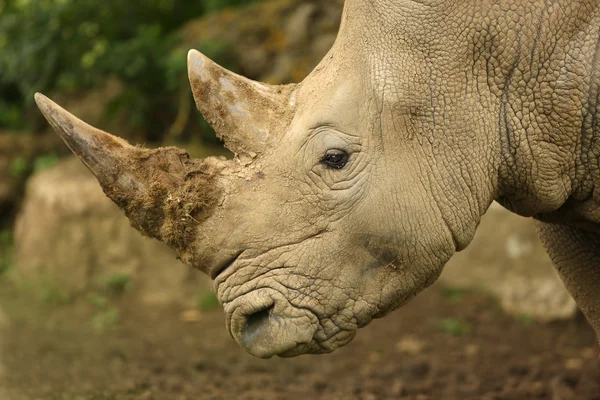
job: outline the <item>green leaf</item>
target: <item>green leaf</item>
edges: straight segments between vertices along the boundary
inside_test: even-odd
[[[185,77],[185,55],[178,51],[172,52],[177,39],[175,34],[183,24],[208,12],[228,7],[247,5],[249,0],[216,0],[187,2],[171,0],[146,0],[141,8],[138,3],[119,0],[91,1],[57,0],[0,0],[1,15],[0,20],[0,88],[0,127],[18,129],[34,126],[43,119],[37,112],[32,121],[27,110],[33,106],[33,92],[57,93],[66,91],[80,94],[104,86],[108,79],[116,78],[125,85],[124,92],[136,94],[131,100],[132,108],[127,110],[129,130],[147,132],[147,139],[160,140],[176,116],[177,109],[168,102],[179,88],[181,77]],[[226,67],[236,67],[235,56],[216,48],[217,54],[224,59]]]

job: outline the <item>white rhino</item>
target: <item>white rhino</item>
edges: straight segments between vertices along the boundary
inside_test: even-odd
[[[189,52],[189,76],[198,107],[236,157],[232,160],[217,158],[191,159],[185,151],[173,148],[143,149],[87,125],[38,93],[35,101],[56,131],[97,177],[107,195],[121,207],[137,229],[174,247],[183,261],[213,277],[219,299],[225,309],[228,331],[249,353],[262,358],[330,352],[351,341],[357,329],[403,305],[435,280],[452,254],[467,247],[484,213],[494,199],[517,214],[537,218],[541,235],[565,283],[596,332],[600,334],[600,61],[600,0],[347,0],[337,41],[319,66],[300,85],[274,86],[258,83],[223,69],[196,51]]]

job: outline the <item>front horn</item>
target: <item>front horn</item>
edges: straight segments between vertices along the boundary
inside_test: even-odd
[[[135,228],[144,234],[164,242],[178,251],[183,259],[189,244],[197,233],[197,225],[211,214],[221,195],[216,180],[227,162],[220,159],[210,158],[201,160],[191,159],[186,151],[174,148],[147,149],[131,145],[124,140],[90,126],[74,116],[43,95],[37,93],[34,98],[40,110],[51,125],[77,157],[88,167],[98,180],[107,196],[115,202],[125,213]]]

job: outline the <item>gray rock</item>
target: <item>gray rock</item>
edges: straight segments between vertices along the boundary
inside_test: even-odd
[[[23,189],[26,176],[29,169],[37,156],[50,152],[56,139],[55,137],[48,138],[35,136],[24,133],[0,131],[0,213],[4,213],[11,212],[13,208],[17,205]]]
[[[456,255],[446,267],[441,277],[443,283],[458,287],[484,290],[497,296],[503,309],[515,315],[526,314],[538,320],[547,321],[571,317],[576,311],[575,303],[562,284],[536,233],[533,220],[520,217],[507,211],[495,202],[484,217],[473,242],[466,250]]]
[[[313,18],[318,10],[316,4],[306,3],[298,6],[288,18],[286,26],[284,27],[286,36],[291,45],[299,45],[306,41],[310,32],[310,26]]]
[[[7,369],[5,363],[5,358],[3,353],[5,348],[4,339],[7,330],[9,326],[9,321],[8,317],[4,311],[0,307],[0,399],[8,399],[8,392],[4,389],[2,389],[6,386],[2,383],[5,378]]]
[[[23,206],[16,223],[14,243],[14,280],[50,284],[69,294],[104,286],[109,278],[118,274],[127,274],[130,278],[134,293],[144,302],[155,303],[183,302],[188,303],[195,301],[199,289],[207,290],[209,284],[203,275],[178,261],[174,252],[160,242],[143,237],[132,228],[122,212],[105,196],[93,175],[76,159],[72,158],[60,163],[54,168],[34,174],[29,181]]]

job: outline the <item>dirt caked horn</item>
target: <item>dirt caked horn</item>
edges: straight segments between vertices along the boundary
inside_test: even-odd
[[[217,135],[225,142],[226,147],[238,155],[252,157],[263,152],[284,130],[291,120],[295,103],[294,94],[297,84],[278,86],[260,83],[236,74],[220,66],[196,50],[191,50],[188,54],[188,73],[197,108],[216,131]]]
[[[219,191],[213,182],[225,162],[218,159],[210,158],[202,160],[192,160],[185,151],[175,148],[147,149],[131,145],[124,140],[95,128],[80,120],[43,95],[38,93],[35,100],[41,112],[67,145],[97,178],[107,196],[123,209],[134,227],[146,235],[156,238],[181,251],[185,250],[189,241],[197,232],[195,227],[207,214],[219,198]]]

